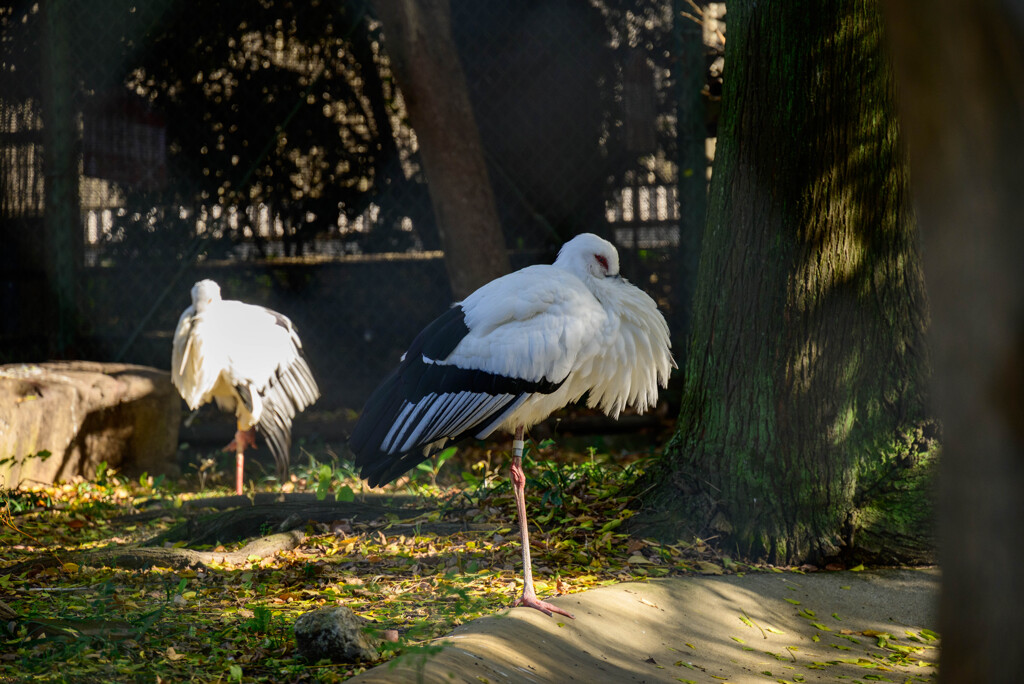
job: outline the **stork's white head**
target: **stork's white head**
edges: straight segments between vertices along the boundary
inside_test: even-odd
[[[562,246],[556,259],[554,265],[569,271],[581,277],[587,275],[597,278],[619,277],[619,259],[617,251],[612,243],[592,233],[585,233],[576,236]]]
[[[205,279],[195,283],[191,290],[191,296],[193,305],[197,313],[202,312],[210,303],[221,300],[221,293],[219,285],[214,281],[209,279]]]

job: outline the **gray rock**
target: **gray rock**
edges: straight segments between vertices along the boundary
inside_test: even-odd
[[[53,483],[78,477],[92,478],[101,461],[126,473],[177,474],[176,454],[182,402],[171,382],[168,372],[137,365],[77,361],[44,363],[36,365],[15,364],[0,366],[0,460],[13,459],[0,464],[0,485],[14,487],[23,482]],[[45,460],[35,456],[43,451],[51,453]]]
[[[301,615],[294,624],[294,631],[299,654],[312,663],[326,658],[333,662],[373,661],[379,658],[375,640],[366,633],[367,621],[359,617],[350,609],[344,606],[334,606],[318,609]]]

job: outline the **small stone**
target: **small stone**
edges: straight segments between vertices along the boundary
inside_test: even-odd
[[[378,659],[378,653],[374,640],[366,631],[366,621],[358,616],[346,606],[332,606],[318,609],[301,615],[294,624],[294,631],[299,654],[311,663],[325,659],[336,662],[372,661]]]

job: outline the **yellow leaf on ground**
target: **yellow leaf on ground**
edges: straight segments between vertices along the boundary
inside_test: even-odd
[[[717,564],[706,561],[697,561],[697,569],[701,574],[719,575],[723,574],[722,568]]]

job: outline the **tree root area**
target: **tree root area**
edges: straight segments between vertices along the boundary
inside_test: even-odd
[[[306,528],[311,525],[336,523],[342,533],[380,529],[392,534],[434,533],[444,535],[491,526],[454,521],[428,522],[417,519],[432,511],[412,506],[422,502],[411,498],[348,502],[320,501],[305,495],[267,495],[251,500],[247,497],[232,496],[202,501],[202,508],[195,505],[184,507],[193,509],[185,520],[163,533],[136,545],[117,546],[78,552],[49,552],[4,568],[4,572],[20,575],[70,563],[84,566],[141,569],[157,566],[174,569],[205,569],[209,563],[242,563],[297,548],[306,536]],[[170,513],[167,509],[158,508],[118,518],[122,523]],[[209,551],[189,547],[209,547],[236,543],[246,539],[251,540],[236,551]],[[227,508],[213,512],[209,508]]]
[[[83,566],[134,569],[144,569],[156,566],[174,569],[185,569],[190,568],[205,569],[207,563],[242,563],[254,557],[268,557],[280,552],[296,548],[305,537],[304,533],[295,531],[269,535],[254,540],[235,551],[201,551],[185,548],[156,548],[140,546],[120,546],[72,553],[56,552],[20,562],[4,568],[4,572],[19,576],[27,573],[38,572],[50,567],[72,563]]]
[[[213,513],[198,511],[189,515],[185,521],[146,542],[144,546],[161,546],[169,542],[193,546],[227,544],[274,532],[284,532],[313,523],[343,522],[349,524],[387,519],[389,515],[401,519],[412,519],[424,514],[427,510],[397,506],[374,502],[354,502],[287,500],[278,502],[249,504],[245,497],[225,497],[231,499],[244,498],[247,505]]]

